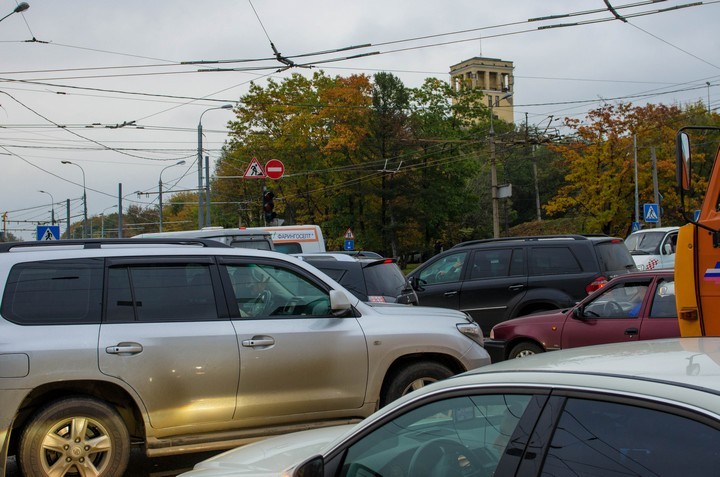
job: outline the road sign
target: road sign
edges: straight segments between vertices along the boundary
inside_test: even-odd
[[[243,178],[257,178],[261,179],[266,177],[265,170],[264,172],[263,168],[255,157],[253,157],[244,174]]]
[[[346,251],[350,251],[354,250],[354,240],[345,240],[344,243],[344,250]]]
[[[271,159],[266,163],[265,168],[265,172],[267,176],[271,179],[278,179],[282,177],[284,173],[284,164],[279,160],[275,159]]]
[[[632,222],[631,229],[632,232],[635,232],[641,230],[641,224],[638,222]]]
[[[699,219],[701,210],[695,210],[694,213],[694,222],[697,222]]]
[[[352,228],[348,228],[344,236],[345,239],[348,240],[354,240],[354,235],[351,229]]]
[[[43,226],[37,226],[36,235],[38,241],[49,240],[59,240],[60,236],[60,227],[57,225],[53,225],[49,226],[45,225]]]
[[[647,223],[655,223],[659,222],[659,205],[656,203],[645,203],[644,206],[644,221]]]

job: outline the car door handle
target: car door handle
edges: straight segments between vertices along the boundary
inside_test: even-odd
[[[137,354],[142,353],[143,349],[142,345],[138,343],[128,342],[122,342],[112,346],[106,347],[106,353],[110,354],[127,355]]]
[[[254,338],[241,341],[244,347],[264,347],[271,346],[275,344],[274,338],[266,337],[268,338]]]
[[[515,284],[517,285],[512,285],[507,288],[511,291],[517,291],[521,290],[526,287],[525,286],[524,284]]]
[[[638,328],[627,328],[624,333],[626,335],[637,335],[639,332]]]
[[[443,296],[448,297],[452,297],[457,295],[458,293],[457,289],[452,291],[449,291],[444,293]]]

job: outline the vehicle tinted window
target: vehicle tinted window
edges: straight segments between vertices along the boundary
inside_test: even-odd
[[[19,324],[36,325],[99,323],[101,318],[101,310],[103,277],[103,259],[77,259],[33,262],[17,264],[11,269],[3,296],[1,312],[6,319]]]
[[[397,475],[411,476],[438,475],[492,475],[511,437],[531,399],[531,395],[480,395],[454,398],[431,403],[413,410],[395,419],[360,439],[348,449],[341,475],[380,475],[384,476]]]
[[[331,316],[329,294],[306,278],[295,271],[278,266],[265,264],[243,264],[226,264],[227,273],[229,274],[240,316],[246,317],[301,316]]]
[[[367,294],[371,296],[385,296],[396,297],[409,287],[406,279],[399,268],[395,263],[382,263],[364,267],[363,271],[365,278],[367,290]]]
[[[470,279],[495,278],[523,274],[524,267],[523,260],[522,249],[495,249],[491,250],[478,250],[474,253],[472,261],[472,266],[470,274]]]
[[[653,297],[653,301],[650,316],[652,318],[676,318],[677,316],[674,282],[674,279],[661,279],[658,283]]]
[[[292,254],[297,253],[303,253],[302,246],[298,243],[275,243],[275,250],[282,253]]]
[[[107,320],[114,322],[136,321],[147,322],[176,321],[196,321],[217,319],[218,315],[209,267],[205,264],[155,264],[151,265],[111,267],[109,271],[107,310]]]
[[[543,469],[542,476],[555,477],[587,475],[618,476],[685,476],[716,475],[718,462],[720,462],[720,431],[694,420],[665,412],[629,405],[582,399],[569,399],[564,409],[550,445]]]
[[[533,247],[530,251],[530,275],[570,274],[582,272],[582,267],[569,247]]]
[[[622,241],[619,240],[615,241],[607,241],[596,244],[595,247],[602,271],[626,271],[635,268],[634,262],[628,249]]]

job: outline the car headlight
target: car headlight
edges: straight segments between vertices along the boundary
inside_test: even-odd
[[[458,323],[456,326],[459,331],[464,335],[471,339],[482,346],[484,346],[484,339],[482,331],[479,325],[475,321],[470,323]]]

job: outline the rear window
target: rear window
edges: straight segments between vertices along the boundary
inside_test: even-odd
[[[100,323],[101,311],[104,263],[102,259],[78,259],[68,260],[43,261],[17,264],[11,269],[4,293],[0,312],[8,320],[18,324],[29,325],[81,324]]]
[[[390,262],[388,263],[376,262],[378,263],[362,268],[365,276],[368,295],[373,296],[386,296],[397,297],[408,287],[406,279],[399,267],[394,263]]]
[[[618,239],[617,241],[606,241],[595,244],[595,248],[601,268],[601,272],[620,273],[636,270],[635,263],[627,247],[623,241]]]

